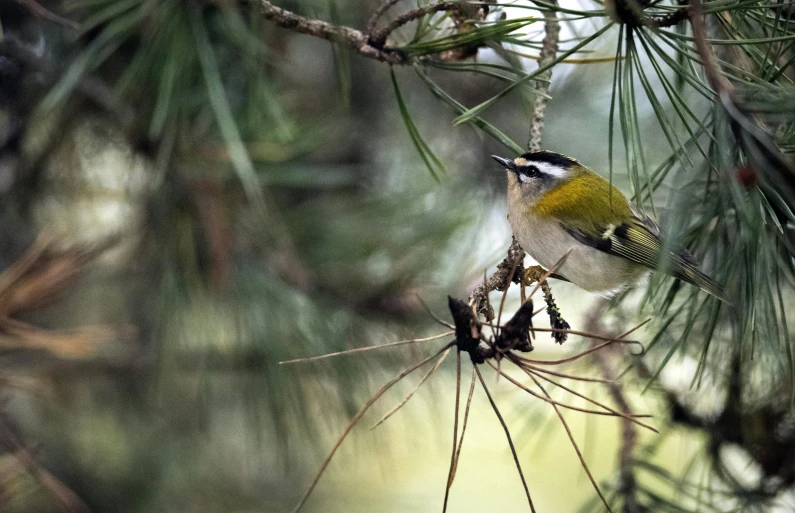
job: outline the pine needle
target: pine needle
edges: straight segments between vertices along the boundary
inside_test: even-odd
[[[473,365],[470,388],[465,409],[462,429],[460,438],[458,444],[451,481],[451,485],[455,477],[460,456],[461,450],[468,421],[469,414],[475,386],[476,380],[475,366]]]
[[[312,482],[293,511],[293,513],[299,512],[307,501],[336,452],[346,437],[367,411],[376,401],[382,397],[384,393],[401,380],[415,370],[429,362],[454,345],[453,341],[434,354],[400,372],[399,374],[387,383],[372,396],[351,420],[346,428],[326,458],[321,465]]]
[[[586,462],[585,461],[579,448],[564,417],[555,404],[552,405],[554,409],[565,429],[568,435],[572,445],[576,452],[583,468],[596,491],[608,511],[612,513],[612,511],[600,488],[594,479]],[[536,378],[531,373],[531,377],[536,384],[549,399],[552,399],[548,393]]]
[[[376,423],[369,429],[373,429],[379,426],[406,404],[414,395],[425,382],[441,365],[449,354],[453,347],[449,347],[437,361],[435,365],[426,373],[414,389],[397,405],[390,410]]]
[[[297,363],[303,363],[337,356],[350,354],[354,353],[387,348],[403,345],[428,341],[435,340],[454,334],[454,331],[449,331],[434,336],[423,338],[403,340],[379,345],[362,347],[311,357],[288,360],[279,362],[279,365]]]
[[[517,470],[521,479],[526,495],[532,513],[535,513],[535,509],[531,497],[519,460],[518,456],[516,451],[508,428],[496,404],[493,399],[477,366],[474,366],[475,371],[480,382],[494,411],[500,422],[503,428],[517,468]]]
[[[461,375],[461,352],[457,350],[456,359],[456,388],[454,416],[453,443],[451,453],[451,459],[443,504],[443,513],[447,511],[449,494],[452,484],[455,470],[458,436],[458,424],[460,401]]]

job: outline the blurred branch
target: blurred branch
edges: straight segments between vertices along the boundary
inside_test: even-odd
[[[224,199],[224,191],[221,183],[216,180],[197,178],[185,181],[192,195],[198,219],[202,227],[206,246],[209,254],[211,279],[213,286],[219,289],[226,283],[232,258],[232,229]],[[293,282],[306,285],[308,281],[308,274],[302,268],[298,271],[292,270],[289,275],[299,272],[301,276],[295,275]],[[294,251],[292,242],[289,247]]]
[[[0,319],[5,320],[18,313],[30,311],[48,304],[82,271],[86,264],[119,242],[119,236],[111,236],[96,244],[62,249],[56,248],[54,235],[46,231],[42,231],[27,251],[13,264],[0,272]]]
[[[73,30],[78,30],[79,26],[78,23],[56,14],[42,6],[40,3],[35,0],[14,0],[26,9],[36,17],[58,24]]]
[[[44,351],[58,357],[72,359],[83,359],[93,356],[101,345],[116,338],[122,332],[111,326],[82,326],[78,328],[62,332],[48,330],[14,319],[0,319],[0,354],[16,350],[25,350]],[[132,333],[134,329],[125,330]]]
[[[95,76],[81,78],[75,88],[76,92],[91,103],[113,115],[126,132],[132,135],[135,131],[137,122],[135,109],[121,100],[107,83]],[[16,37],[6,34],[4,38],[0,39],[0,56],[12,59],[41,73],[48,84],[64,71],[59,63],[54,62],[48,58],[39,54],[28,44]]]
[[[386,13],[389,9],[401,1],[402,0],[385,0],[381,6],[374,12],[367,24],[366,29],[367,34],[371,34],[375,28],[375,26],[382,15]]]
[[[96,253],[91,251],[77,250],[58,252],[54,251],[52,245],[53,241],[49,234],[42,233],[23,256],[0,274],[0,319],[7,319],[18,313],[35,309],[49,302],[79,273],[85,263]]]
[[[24,470],[28,472],[62,507],[62,511],[74,513],[89,513],[89,509],[76,493],[43,467],[32,453],[24,445],[20,438],[2,417],[0,417],[0,443],[7,448],[16,459]]]
[[[702,60],[706,75],[710,85],[717,93],[726,92],[731,93],[734,89],[730,82],[725,77],[720,74],[714,53],[707,42],[707,36],[701,2],[700,0],[692,0],[690,21],[693,29],[693,36],[697,51]]]
[[[399,50],[384,48],[377,48],[371,44],[367,35],[362,31],[345,26],[337,26],[321,20],[311,19],[294,13],[285,9],[275,6],[267,0],[262,0],[263,12],[265,18],[272,21],[282,28],[344,44],[363,56],[392,64],[408,64],[412,61]]]
[[[116,337],[119,331],[109,326],[85,326],[63,332],[55,332],[18,320],[19,316],[36,310],[54,301],[83,270],[86,264],[119,240],[113,236],[97,246],[62,250],[55,249],[52,235],[43,232],[17,261],[0,273],[0,353],[21,349],[46,351],[60,357],[69,358],[84,358],[93,354],[101,343]]]
[[[636,511],[638,506],[636,495],[637,485],[634,470],[634,450],[638,442],[637,427],[629,420],[624,417],[621,421],[622,428],[619,455],[618,453],[619,475],[618,491],[624,497],[624,511]],[[600,351],[593,353],[593,358],[606,381],[606,387],[617,407],[618,411],[629,413],[631,409],[623,391],[623,385],[619,382],[620,372],[618,366],[622,356],[615,348],[609,348],[605,351]],[[599,301],[588,317],[588,331],[595,332],[600,331],[600,322],[608,305],[608,301]]]

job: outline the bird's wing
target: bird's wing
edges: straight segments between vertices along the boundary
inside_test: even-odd
[[[624,258],[652,269],[661,268],[675,277],[699,287],[711,294],[728,303],[723,288],[698,269],[698,264],[692,255],[686,250],[669,251],[665,254],[659,225],[641,211],[632,208],[633,216],[624,222],[586,227],[561,220],[561,225],[565,231],[582,243],[607,253]]]

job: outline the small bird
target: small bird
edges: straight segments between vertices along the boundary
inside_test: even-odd
[[[569,256],[555,273],[585,290],[609,297],[636,283],[651,269],[661,268],[676,278],[697,286],[725,302],[730,303],[721,286],[699,270],[697,261],[686,249],[666,251],[659,226],[646,214],[632,205],[620,191],[606,180],[571,157],[549,151],[534,151],[514,159],[492,156],[508,173],[508,217],[515,236],[521,247],[544,268],[551,269],[570,250]]]

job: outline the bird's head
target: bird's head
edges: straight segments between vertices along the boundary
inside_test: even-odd
[[[558,153],[547,151],[537,151],[523,154],[513,160],[493,155],[492,158],[502,166],[508,173],[508,185],[509,195],[533,203],[543,197],[546,193],[560,185],[573,179],[588,171],[577,160]]]

